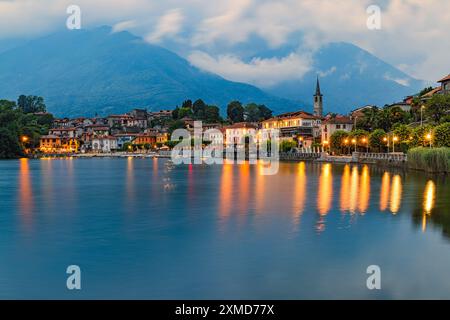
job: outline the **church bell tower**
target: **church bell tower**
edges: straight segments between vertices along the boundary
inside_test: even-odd
[[[323,95],[321,94],[320,87],[319,79],[317,76],[316,91],[314,97],[314,103],[313,114],[316,116],[322,117],[323,115]]]

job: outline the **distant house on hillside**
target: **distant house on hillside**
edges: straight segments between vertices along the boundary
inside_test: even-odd
[[[364,117],[364,112],[365,110],[369,110],[377,107],[373,105],[367,105],[355,109],[350,112],[350,114],[351,118],[355,119],[356,118],[360,118]]]
[[[425,94],[420,97],[422,101],[423,102],[424,102],[429,99],[436,94],[450,94],[450,74],[445,77],[437,81],[441,85],[437,87]]]
[[[411,108],[411,105],[405,102],[397,102],[388,106],[388,108],[392,108],[397,107],[401,109],[402,111],[406,112],[410,112]]]

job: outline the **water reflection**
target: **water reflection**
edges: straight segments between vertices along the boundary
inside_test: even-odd
[[[307,178],[306,177],[306,167],[304,162],[300,162],[297,167],[297,170],[295,174],[295,185],[293,197],[293,202],[292,206],[293,212],[293,223],[296,231],[300,222],[300,218],[304,210],[306,195]]]
[[[401,205],[402,195],[402,181],[400,175],[399,176],[398,174],[393,176],[392,182],[390,198],[390,210],[393,214],[397,214],[400,209]]]
[[[341,182],[340,203],[340,208],[341,212],[346,212],[350,207],[350,186],[351,182],[350,165],[346,164],[343,171]]]
[[[331,208],[333,195],[332,196],[333,182],[333,178],[331,170],[331,164],[323,164],[321,168],[321,173],[319,178],[319,182],[317,198],[317,205],[318,211],[320,215],[326,215]]]
[[[223,164],[221,178],[220,183],[219,210],[219,214],[222,219],[227,218],[230,214],[232,206],[232,201],[233,179],[233,174],[234,164]]]
[[[362,170],[360,182],[359,201],[359,205],[358,207],[361,214],[364,214],[367,210],[369,205],[370,193],[370,179],[369,166],[365,165]]]
[[[390,186],[390,175],[388,172],[384,172],[383,177],[382,175],[380,194],[380,209],[381,211],[385,211],[388,207],[389,202]]]
[[[436,189],[435,184],[432,180],[429,180],[426,185],[424,193],[423,209],[422,220],[422,231],[426,231],[427,219],[430,214],[431,215],[432,210],[434,206]]]
[[[333,178],[331,169],[331,164],[322,164],[319,180],[317,199],[317,206],[319,214],[319,218],[316,224],[316,231],[320,233],[325,230],[325,216],[330,210],[332,206],[333,194]]]
[[[250,165],[247,161],[245,163],[238,165],[239,171],[239,201],[238,199],[239,207],[239,212],[241,216],[243,216],[248,213],[249,198],[250,192]]]
[[[19,180],[18,196],[19,202],[20,216],[23,224],[27,229],[31,227],[32,222],[33,200],[33,194],[31,181],[29,160],[25,158],[20,159]]]

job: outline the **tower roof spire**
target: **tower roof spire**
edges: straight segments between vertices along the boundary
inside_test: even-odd
[[[320,87],[319,78],[317,74],[316,90],[315,95],[318,96],[322,96],[320,89]]]

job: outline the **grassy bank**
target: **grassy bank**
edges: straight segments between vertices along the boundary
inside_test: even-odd
[[[450,173],[450,148],[446,147],[438,148],[431,148],[419,147],[408,150],[408,164],[409,168],[419,170],[436,173]]]

